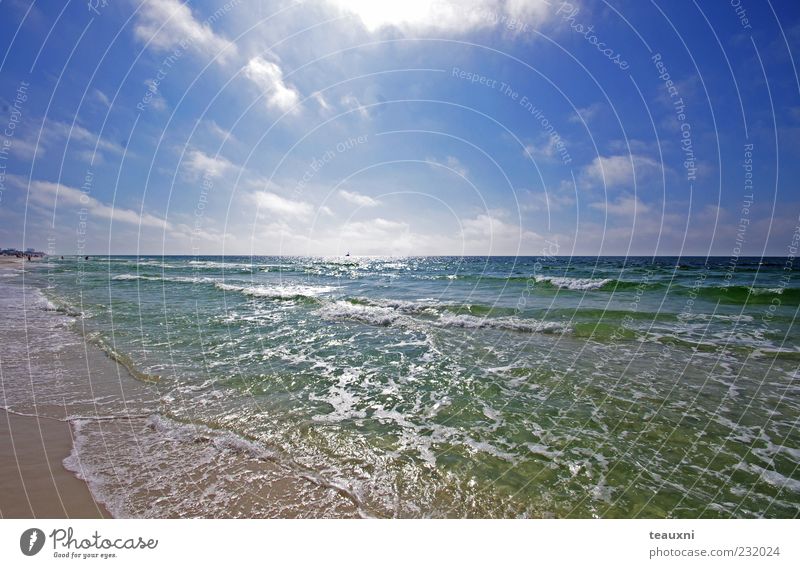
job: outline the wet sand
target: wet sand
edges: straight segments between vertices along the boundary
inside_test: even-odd
[[[68,456],[72,447],[72,433],[69,423],[51,419],[23,416],[0,410],[0,518],[107,518],[112,517],[102,505],[95,502],[86,484],[64,468],[61,461]]]
[[[95,502],[86,484],[64,468],[61,461],[68,456],[72,448],[72,432],[68,422],[16,414],[0,409],[0,518],[92,518],[111,517],[104,507]],[[21,258],[0,255],[0,266],[24,266],[28,261]]]

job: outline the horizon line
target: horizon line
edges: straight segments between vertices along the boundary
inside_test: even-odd
[[[518,254],[514,255],[504,254],[421,254],[408,255],[380,254],[357,255],[333,254],[224,254],[211,254],[149,253],[85,253],[81,254],[69,253],[65,254],[57,253],[48,253],[41,251],[34,251],[34,254],[42,254],[46,257],[102,257],[106,258],[123,256],[132,257],[255,257],[264,257],[345,258],[431,258],[443,257],[464,258],[571,258],[579,257],[598,258],[714,258],[732,259],[734,255],[704,254],[602,254],[598,255],[584,254],[563,255],[537,254]],[[766,254],[762,255],[754,254],[740,255],[736,258],[790,258],[786,255]]]

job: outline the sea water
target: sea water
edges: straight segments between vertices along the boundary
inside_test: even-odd
[[[117,516],[639,517],[796,517],[800,511],[800,331],[795,323],[800,293],[790,262],[782,258],[748,259],[683,258],[439,257],[155,257],[52,258],[0,283],[17,305],[28,306],[13,329],[31,328],[30,338],[13,337],[28,349],[15,360],[42,366],[41,373],[3,363],[4,406],[12,411],[36,412],[30,398],[72,423],[77,443],[66,465],[89,482],[94,493]],[[58,375],[51,369],[54,356],[67,368]]]

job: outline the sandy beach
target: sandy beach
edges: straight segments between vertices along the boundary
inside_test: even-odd
[[[68,456],[72,447],[72,436],[69,424],[58,420],[19,415],[0,410],[0,517],[5,518],[106,518],[111,517],[103,506],[95,502],[85,482],[81,481],[63,467],[62,460]]]
[[[20,265],[24,263],[24,259],[11,256],[0,255],[0,267],[7,267],[15,265]]]
[[[73,444],[71,428],[68,422],[53,419],[22,415],[0,410],[0,518],[98,518],[111,516],[103,506],[96,503],[88,489],[86,483],[64,468],[62,462],[70,453]],[[29,261],[20,258],[0,255],[0,268],[21,267]],[[1,358],[0,373],[6,378],[9,360]]]

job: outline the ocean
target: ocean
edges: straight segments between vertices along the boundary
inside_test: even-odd
[[[796,517],[800,514],[800,326],[796,325],[800,295],[790,259],[729,258],[559,257],[261,257],[98,257],[50,259],[2,272],[3,407],[15,413],[47,415],[72,424],[76,444],[64,465],[88,483],[94,495],[118,517],[605,517],[609,518]]]

